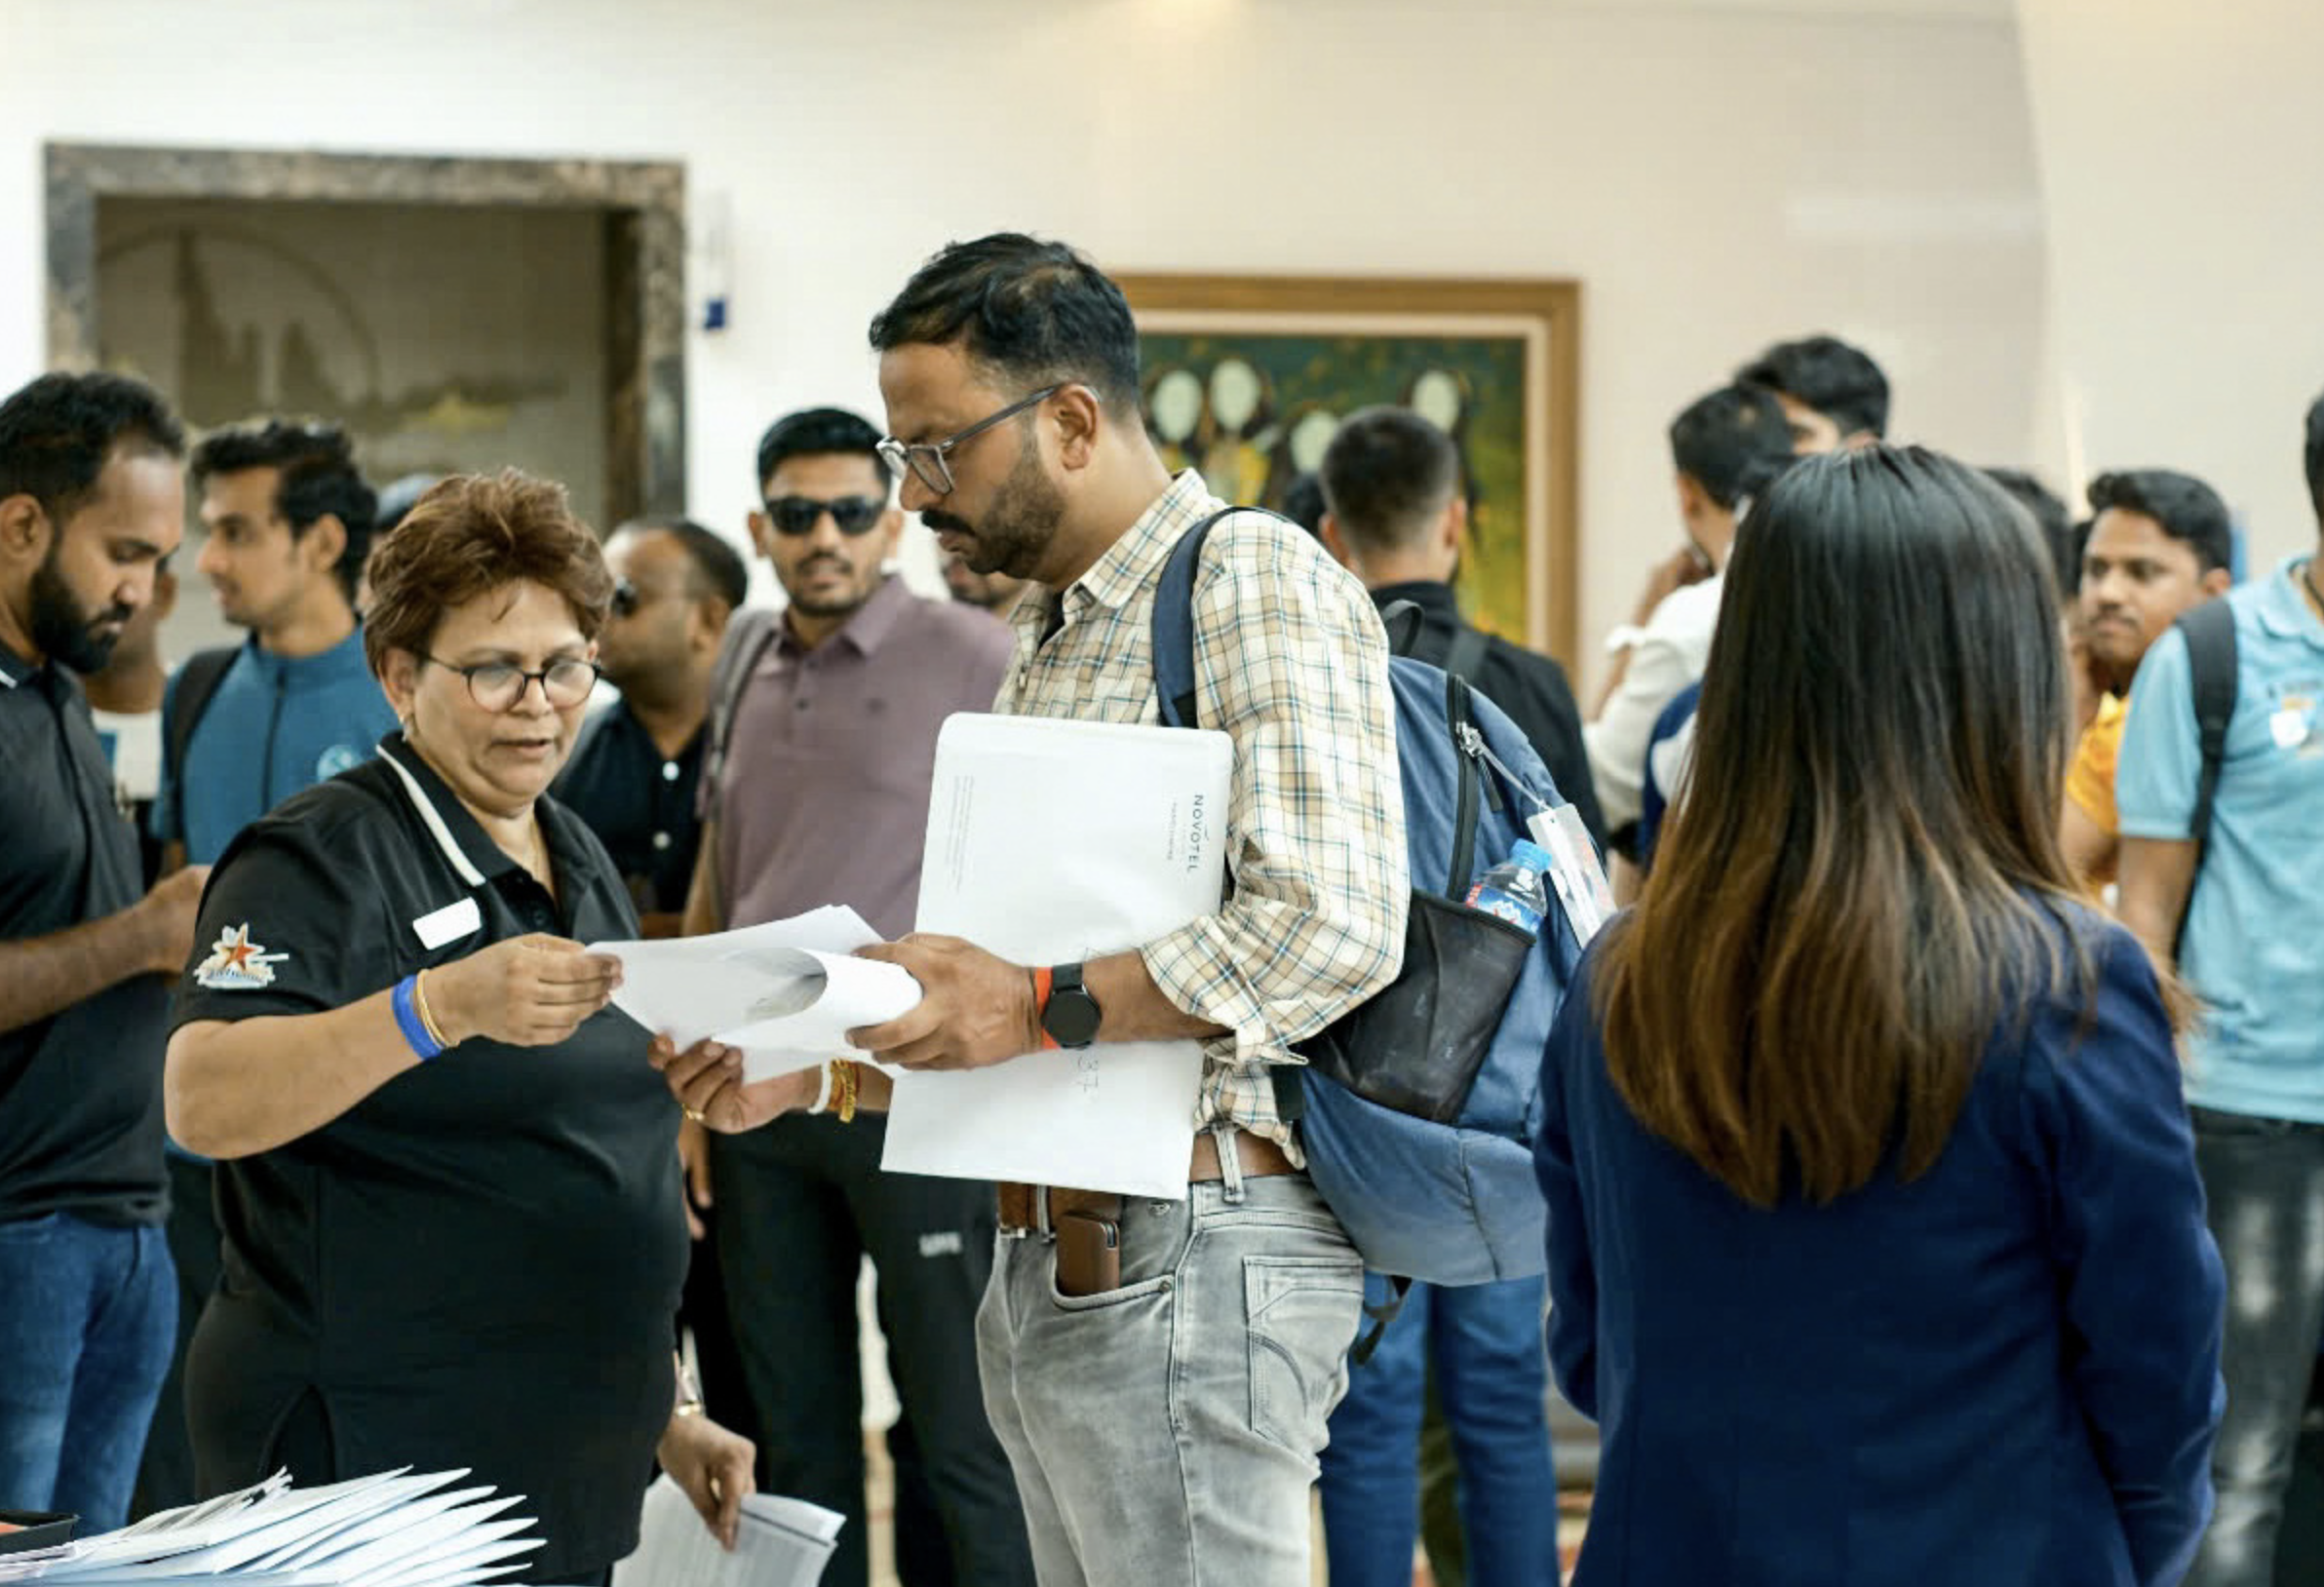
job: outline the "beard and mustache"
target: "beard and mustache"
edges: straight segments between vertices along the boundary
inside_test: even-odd
[[[1022,444],[1018,459],[976,527],[937,507],[920,511],[922,524],[938,533],[949,533],[970,542],[959,558],[969,570],[978,574],[1001,573],[1022,580],[1033,579],[1038,562],[1053,541],[1065,512],[1065,496],[1041,466],[1037,445],[1028,433]]]
[[[83,675],[101,671],[110,657],[121,635],[121,627],[134,613],[135,607],[119,602],[92,615],[81,604],[64,578],[58,563],[59,545],[55,541],[30,581],[29,638],[45,657]]]

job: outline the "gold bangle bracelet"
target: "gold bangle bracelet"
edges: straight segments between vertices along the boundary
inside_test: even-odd
[[[833,1063],[833,1076],[837,1092],[835,1110],[841,1123],[851,1123],[856,1114],[860,1091],[860,1064],[851,1060],[839,1060]]]
[[[448,1049],[452,1045],[445,1037],[439,1024],[433,1016],[427,1000],[424,988],[424,978],[427,972],[423,970],[416,973],[413,980],[413,1005],[424,1028],[440,1049]]]

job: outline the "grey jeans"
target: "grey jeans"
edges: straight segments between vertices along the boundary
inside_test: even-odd
[[[2217,1508],[2187,1580],[2188,1587],[2266,1587],[2280,1579],[2311,1579],[2324,1561],[2278,1561],[2276,1545],[2304,1406],[2324,1327],[2324,1127],[2195,1108],[2190,1109],[2209,1219],[2226,1270],[2227,1294],[2222,1367],[2228,1397],[2212,1462]]]
[[[1186,1203],[1131,1199],[1122,1217],[1120,1288],[1081,1298],[1057,1294],[1052,1240],[1003,1231],[977,1328],[987,1411],[1017,1476],[1040,1587],[1309,1587],[1310,1496],[1329,1415],[1346,1388],[1345,1350],[1357,1328],[1364,1270],[1343,1231],[1304,1175],[1192,1184]]]

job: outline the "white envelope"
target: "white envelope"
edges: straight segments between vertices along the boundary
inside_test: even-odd
[[[1010,960],[1034,966],[1078,961],[1138,947],[1220,908],[1233,744],[1226,733],[961,713],[948,719],[939,736],[917,921],[919,931],[963,937]],[[883,1162],[889,1171],[1031,1182],[1182,1200],[1204,1062],[1196,1041],[1100,1044],[1079,1052],[1046,1051],[975,1071],[907,1072],[898,1077]]]

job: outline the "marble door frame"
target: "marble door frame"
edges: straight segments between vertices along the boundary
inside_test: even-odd
[[[48,357],[52,368],[95,368],[98,358],[97,214],[102,199],[120,197],[591,209],[605,214],[608,314],[607,520],[683,511],[685,492],[684,166],[680,163],[386,155],[50,142],[45,144]]]

